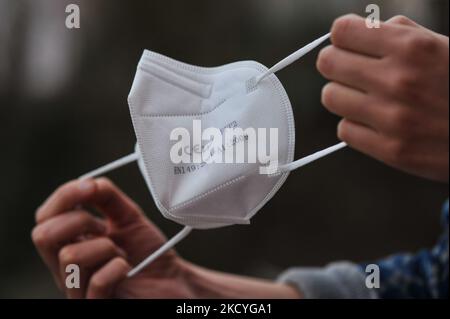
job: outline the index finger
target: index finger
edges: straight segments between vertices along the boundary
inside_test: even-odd
[[[106,178],[100,178],[96,180],[91,179],[71,181],[58,188],[46,201],[38,210],[36,214],[36,219],[37,223],[41,223],[46,220],[55,216],[71,210],[75,207],[83,204],[92,205],[98,208],[102,214],[113,222],[117,224],[123,225],[136,220],[143,215],[141,210],[133,201],[116,186]]]
[[[409,28],[403,25],[380,22],[380,28],[369,28],[366,24],[366,19],[356,15],[352,14],[350,15],[346,15],[335,20],[331,30],[331,42],[336,46],[342,49],[349,50],[358,53],[380,58],[385,56],[392,52],[398,45],[398,36],[402,36],[407,30]]]
[[[95,182],[91,179],[84,180],[74,180],[64,184],[51,194],[45,202],[37,209],[35,217],[37,223],[41,223],[48,219],[57,215],[62,212],[71,210],[86,201],[92,196],[96,189]]]

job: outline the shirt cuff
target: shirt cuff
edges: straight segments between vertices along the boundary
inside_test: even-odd
[[[324,268],[291,268],[281,274],[278,279],[279,282],[287,283],[293,285],[303,294],[304,298],[309,299],[377,299],[377,294],[375,290],[367,288],[365,282],[365,277],[358,265],[348,262],[337,262],[330,264]]]

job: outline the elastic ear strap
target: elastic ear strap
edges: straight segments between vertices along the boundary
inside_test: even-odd
[[[182,240],[192,231],[192,227],[186,225],[182,230],[163,245],[157,250],[150,255],[145,259],[129,272],[128,271],[127,277],[132,277],[159,257],[172,248],[178,243]]]
[[[108,164],[96,169],[81,176],[79,179],[85,179],[97,176],[102,175],[105,173],[118,168],[125,165],[138,160],[139,156],[140,155],[136,152],[135,152]]]
[[[267,71],[263,74],[256,78],[256,85],[263,79],[269,75],[278,71],[282,69],[291,64],[305,55],[314,49],[330,37],[330,33],[329,33],[317,39],[296,51],[273,66]]]
[[[278,168],[278,172],[281,173],[291,171],[299,168],[310,163],[328,155],[341,149],[347,146],[346,142],[342,142],[335,145],[302,158],[293,162],[282,165]]]

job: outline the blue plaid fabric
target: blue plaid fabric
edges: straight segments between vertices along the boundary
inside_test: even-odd
[[[414,255],[410,254],[398,254],[376,262],[380,269],[380,288],[376,290],[380,298],[392,299],[397,298],[448,298],[449,268],[449,200],[443,206],[442,223],[444,228],[443,233],[436,246],[431,250],[423,250]],[[361,268],[363,272],[368,264],[362,264]]]

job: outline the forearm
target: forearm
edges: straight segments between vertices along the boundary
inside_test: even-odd
[[[266,280],[230,274],[207,269],[188,263],[185,264],[186,274],[185,279],[189,282],[189,286],[193,289],[193,294],[199,298],[253,298],[258,299],[271,298],[290,299],[301,298],[301,293],[296,289],[290,285],[283,283],[279,283]]]

